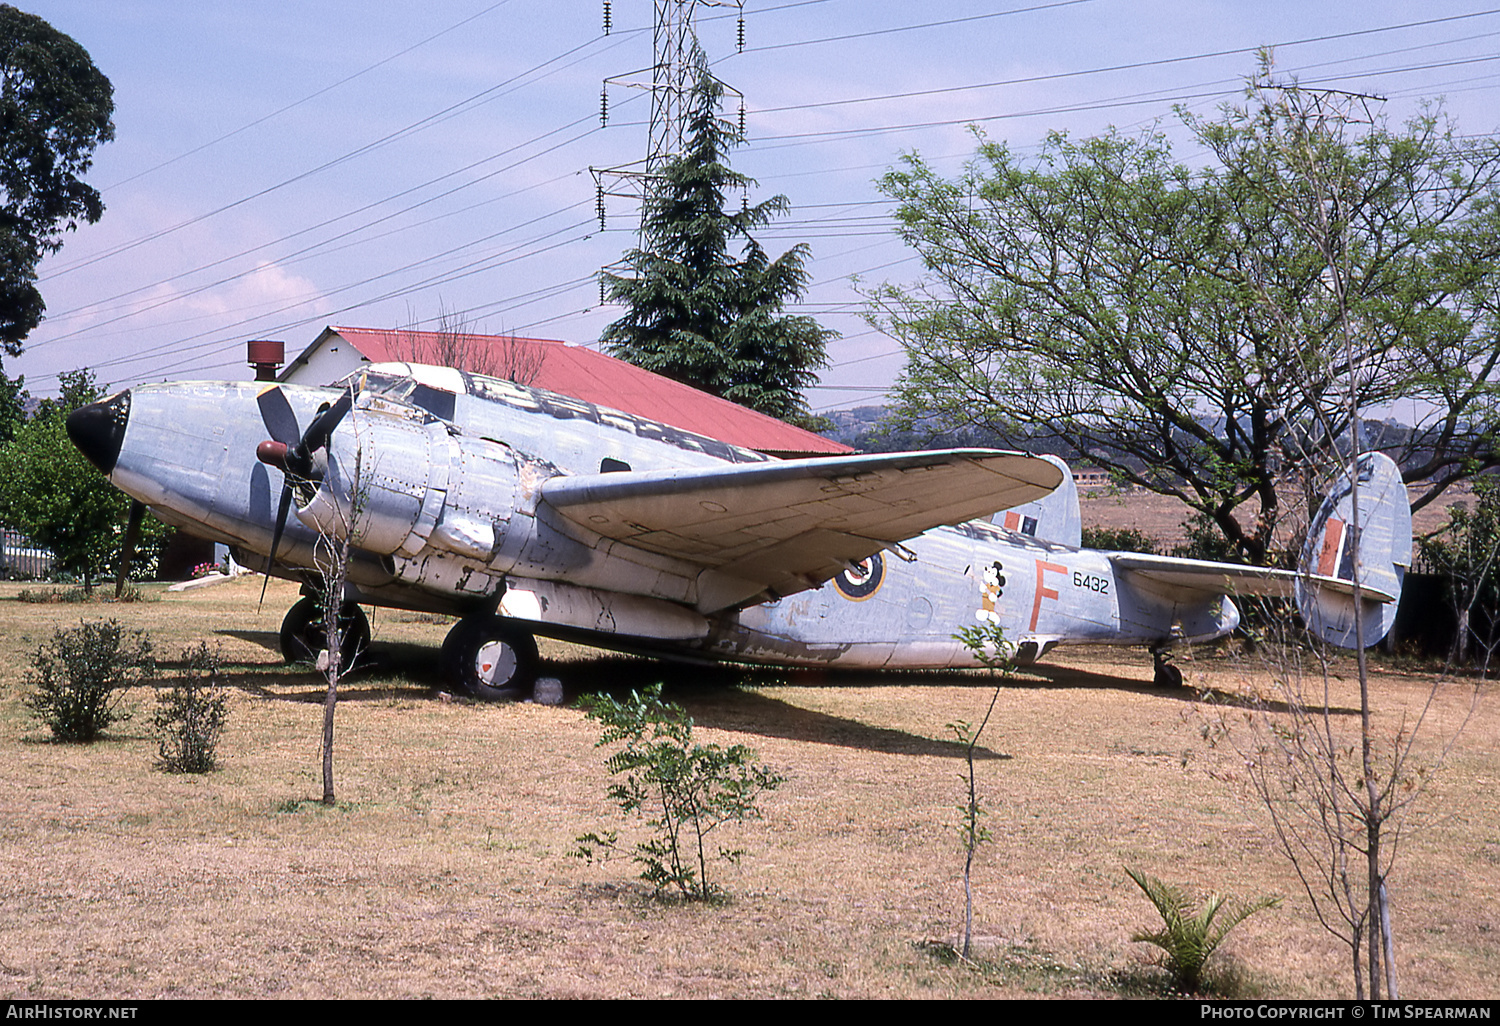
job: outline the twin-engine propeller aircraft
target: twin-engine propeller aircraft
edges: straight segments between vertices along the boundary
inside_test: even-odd
[[[307,585],[281,628],[287,658],[318,652],[322,612],[313,552],[320,535],[353,538],[343,610],[359,649],[370,637],[359,602],[459,616],[442,648],[446,673],[476,698],[513,697],[533,681],[537,634],[667,658],[821,667],[934,668],[978,665],[954,633],[966,623],[997,622],[1023,664],[1066,642],[1167,645],[1222,637],[1240,621],[1232,596],[1294,596],[1313,630],[1339,645],[1374,644],[1390,627],[1411,547],[1410,513],[1401,479],[1388,457],[1367,453],[1357,463],[1362,558],[1357,568],[1350,551],[1352,488],[1346,478],[1315,518],[1299,572],[1080,548],[1079,502],[1070,476],[1058,458],[976,449],[782,460],[561,395],[447,368],[380,363],[328,388],[219,382],[143,385],[73,412],[66,424],[74,443],[113,483],[170,525],[231,546],[240,562]],[[1180,674],[1158,654],[1157,681],[1180,684]],[[1355,577],[1364,611],[1362,639],[1354,638]]]

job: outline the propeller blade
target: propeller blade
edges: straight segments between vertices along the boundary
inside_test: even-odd
[[[257,393],[257,401],[264,423],[272,438],[257,445],[257,456],[261,461],[282,471],[284,483],[277,514],[270,553],[267,558],[261,598],[263,602],[279,543],[285,529],[293,495],[294,479],[314,480],[312,454],[326,447],[333,431],[351,409],[354,395],[353,388],[348,389],[332,404],[323,404],[305,433],[298,435],[295,414],[281,389],[274,386]]]
[[[289,512],[292,497],[293,487],[290,477],[284,477],[284,484],[279,503],[273,535],[272,544],[265,567],[260,604],[263,604],[264,598],[269,580],[270,571],[273,565],[280,540],[283,534]]]
[[[129,509],[127,523],[122,545],[122,549],[114,597],[118,600],[122,597],[132,562],[134,549],[137,544],[143,515],[146,507],[140,500],[132,500]]]
[[[278,386],[271,386],[258,393],[256,399],[265,426],[273,439],[288,446],[296,445],[301,437],[295,414],[282,389]]]
[[[325,447],[331,434],[351,408],[353,395],[352,389],[345,391],[333,405],[315,418],[301,441],[301,446],[307,455]]]

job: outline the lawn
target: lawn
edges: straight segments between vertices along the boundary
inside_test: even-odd
[[[1244,994],[1284,998],[1352,996],[1346,951],[1319,926],[1256,801],[1236,785],[1232,753],[1205,745],[1196,691],[1155,689],[1144,650],[1071,649],[1005,683],[977,767],[992,836],[975,861],[977,961],[965,966],[941,958],[962,923],[958,826],[964,759],[946,724],[981,717],[991,692],[983,674],[759,676],[746,685],[735,672],[677,669],[544,642],[543,654],[569,693],[666,681],[666,695],[692,712],[703,740],[750,745],[788,781],[761,801],[765,816],[726,837],[749,854],[718,871],[728,902],[690,906],[654,900],[626,860],[593,867],[569,856],[579,834],[604,828],[636,831],[611,807],[596,727],[574,707],[475,705],[442,696],[433,665],[446,626],[435,617],[380,610],[374,618],[374,667],[345,682],[337,713],[337,806],[318,805],[322,686],[314,674],[281,665],[274,634],[295,590],[275,581],[260,612],[256,578],[125,605],[17,602],[22,585],[0,584],[0,994],[28,998],[280,997],[1107,997],[1153,993],[1159,978],[1132,932],[1155,925],[1152,907],[1125,874],[1126,865],[1190,887],[1284,897],[1283,906],[1246,920],[1225,946]],[[1500,991],[1500,750],[1500,714],[1487,693],[1438,772],[1402,840],[1391,890],[1403,998],[1495,998]],[[51,744],[21,703],[29,654],[59,626],[107,616],[150,633],[168,677],[182,650],[202,639],[221,647],[232,694],[219,771],[177,777],[154,769],[150,686],[131,692],[135,715],[90,746]],[[1253,658],[1203,650],[1180,661],[1191,684],[1229,699],[1267,685],[1266,669]],[[1376,667],[1375,692],[1382,730],[1419,708],[1434,684],[1430,668]],[[1469,686],[1441,683],[1418,750],[1431,763],[1469,713]],[[1354,687],[1335,680],[1336,720],[1353,723]]]

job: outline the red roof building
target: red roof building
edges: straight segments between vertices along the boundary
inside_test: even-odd
[[[494,375],[670,425],[728,443],[782,457],[834,455],[853,451],[849,447],[596,351],[558,341],[504,336],[330,326],[279,375],[282,381],[328,384],[365,364],[402,361],[443,365]]]

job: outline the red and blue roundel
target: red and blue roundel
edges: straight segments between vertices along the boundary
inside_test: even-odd
[[[839,573],[833,580],[836,589],[842,596],[853,601],[863,601],[874,595],[880,589],[886,572],[881,554],[877,553],[854,564],[852,568]]]

